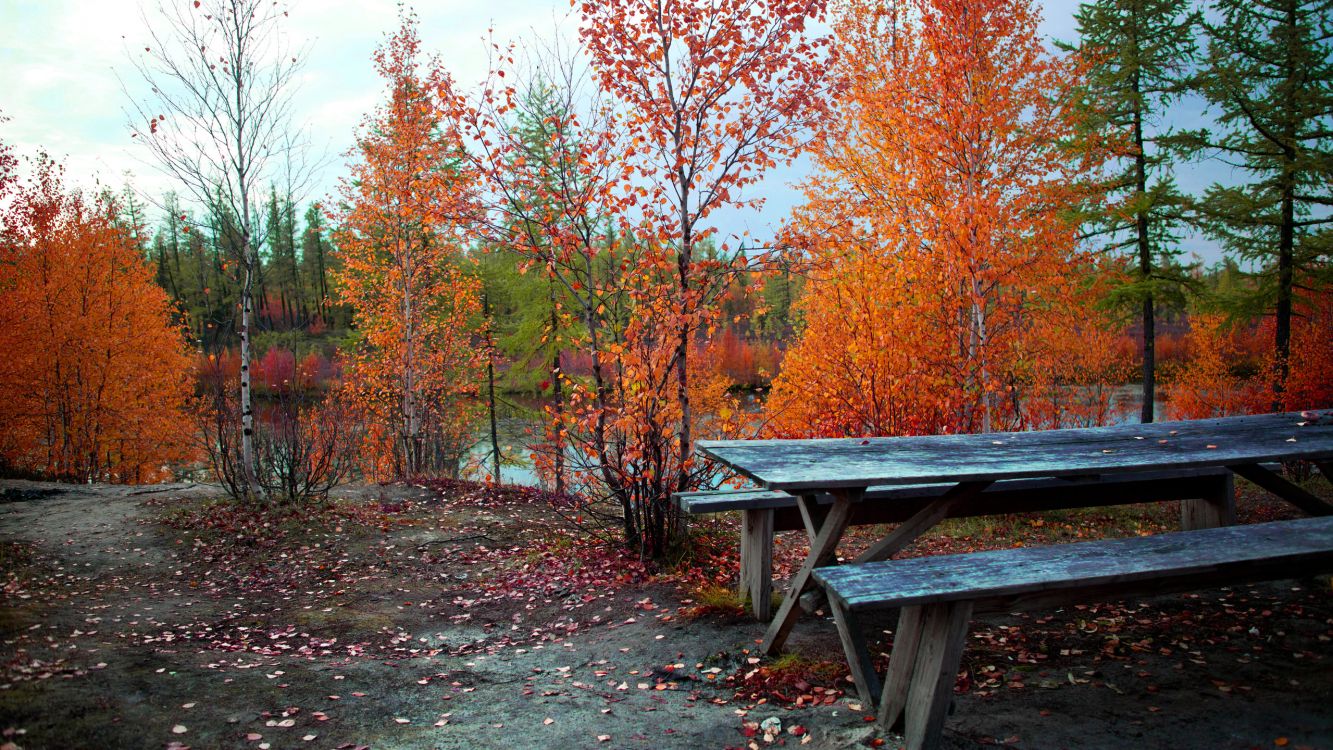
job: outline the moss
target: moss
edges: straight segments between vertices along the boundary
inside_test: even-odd
[[[335,607],[326,612],[322,609],[300,610],[295,613],[294,619],[301,627],[314,630],[333,630],[338,632],[371,633],[394,626],[394,620],[385,614],[352,609],[345,607]]]

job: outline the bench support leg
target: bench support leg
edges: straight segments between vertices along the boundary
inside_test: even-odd
[[[932,750],[938,746],[944,722],[952,697],[973,605],[966,601],[905,608],[900,618],[900,632],[896,637],[888,674],[886,678],[879,717],[885,729],[895,722],[900,714],[904,716],[906,746],[908,750]],[[908,673],[910,678],[904,687],[904,677]]]
[[[853,680],[861,699],[866,705],[873,706],[880,691],[879,681],[862,631],[858,621],[835,600],[829,599],[829,604],[848,662]]]
[[[923,607],[915,606],[901,609],[887,672],[884,679],[883,692],[879,706],[878,721],[886,729],[900,728],[902,714],[907,704],[908,690],[920,643]]]
[[[1181,500],[1181,530],[1193,530],[1235,525],[1236,520],[1234,475],[1228,472],[1223,475],[1205,478],[1208,488],[1206,497],[1196,499]]]
[[[812,575],[815,568],[825,565],[835,557],[837,546],[850,520],[853,507],[860,499],[864,490],[852,489],[835,493],[834,504],[825,520],[805,562],[793,578],[783,604],[767,630],[762,647],[765,653],[772,655],[780,652],[790,631],[802,612],[799,602],[802,593],[812,585]]]
[[[742,597],[748,595],[754,617],[762,622],[771,618],[772,556],[774,537],[774,509],[746,509],[742,515],[741,554],[739,592]]]

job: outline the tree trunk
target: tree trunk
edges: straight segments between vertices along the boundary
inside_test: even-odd
[[[555,347],[550,366],[550,373],[553,391],[553,407],[556,427],[553,437],[553,447],[554,491],[558,496],[565,493],[564,468],[564,444],[562,436],[563,412],[564,408],[563,387],[561,380],[561,353],[558,336],[559,322],[556,309],[555,286],[548,279],[548,297],[550,304],[550,339]]]
[[[404,332],[403,388],[402,403],[404,436],[404,477],[415,477],[421,472],[420,459],[421,455],[419,418],[415,396],[414,341],[415,334],[412,302],[411,275],[412,271],[411,258],[406,256],[403,260],[403,279],[402,284]]]
[[[681,413],[681,423],[679,432],[680,448],[680,469],[677,484],[677,491],[685,491],[689,489],[690,472],[688,466],[692,453],[692,414],[688,387],[689,381],[688,359],[690,339],[689,273],[692,260],[692,229],[688,214],[688,193],[683,191],[684,195],[681,211],[682,230],[681,243],[677,260],[678,266],[680,301],[682,319],[679,330],[676,359],[677,375],[677,397]]]
[[[1149,207],[1143,204],[1147,188],[1146,159],[1141,107],[1136,105],[1133,115],[1133,134],[1136,151],[1135,160],[1136,200],[1138,204],[1135,217],[1137,250],[1141,283],[1148,284],[1151,280],[1153,270],[1149,231]],[[1144,296],[1142,305],[1143,347],[1141,424],[1154,422],[1155,388],[1155,305],[1150,286]],[[1140,87],[1137,71],[1131,80],[1131,87],[1137,98]]]
[[[1278,284],[1276,305],[1275,334],[1276,366],[1273,406],[1274,411],[1282,410],[1286,383],[1289,373],[1290,341],[1293,300],[1295,223],[1296,124],[1288,114],[1282,145],[1282,173],[1280,177],[1281,200],[1278,257]],[[1289,3],[1284,18],[1287,33],[1286,89],[1293,94],[1300,86],[1295,70],[1296,43],[1298,30],[1295,3]]]
[[[483,292],[482,297],[483,316],[486,329],[488,404],[491,449],[493,464],[493,481],[497,484],[501,483],[501,456],[498,438],[498,430],[496,408],[494,366],[494,346],[491,333],[491,312],[487,295]]]
[[[251,346],[252,288],[255,257],[248,230],[243,229],[242,248],[243,263],[245,267],[240,299],[242,311],[240,330],[241,349],[240,356],[240,403],[242,424],[241,447],[242,470],[247,492],[252,500],[257,500],[261,494],[254,451],[254,416],[252,402],[251,371]]]

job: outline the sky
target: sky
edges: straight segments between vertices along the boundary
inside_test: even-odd
[[[158,198],[176,185],[159,172],[146,151],[131,139],[125,111],[129,94],[141,94],[141,86],[130,63],[132,53],[143,51],[147,24],[154,23],[157,3],[149,0],[0,0],[0,114],[10,119],[0,123],[0,139],[15,146],[21,156],[33,156],[42,148],[65,164],[67,181],[84,186],[107,185],[118,190],[128,182],[140,193]],[[308,125],[314,147],[328,154],[327,165],[307,199],[319,199],[332,194],[362,117],[373,109],[383,94],[383,84],[372,69],[371,56],[376,46],[397,27],[397,0],[291,0],[287,31],[295,45],[308,50],[295,103],[296,118]],[[435,0],[416,7],[424,50],[439,53],[458,83],[466,88],[481,80],[487,67],[488,28],[500,42],[573,33],[568,0]],[[723,238],[747,231],[758,240],[768,238],[800,197],[794,186],[808,168],[800,163],[773,171],[746,196],[766,199],[762,211],[727,211],[715,217]],[[1042,37],[1069,41],[1076,38],[1076,0],[1051,0],[1043,4]],[[1200,192],[1218,177],[1215,165],[1187,165],[1176,173],[1182,189]],[[1185,249],[1212,263],[1221,256],[1216,247],[1201,238],[1185,238]],[[1181,125],[1192,126],[1204,116],[1199,102],[1185,102],[1171,116]]]

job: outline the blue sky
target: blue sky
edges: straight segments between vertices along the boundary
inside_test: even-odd
[[[138,0],[0,0],[0,81],[4,81],[0,111],[11,120],[0,125],[0,137],[29,157],[42,147],[65,163],[69,181],[90,187],[95,181],[118,189],[125,184],[127,172],[136,190],[158,197],[172,186],[130,137],[124,112],[126,99],[121,78],[136,92],[138,83],[128,61],[132,50],[142,50],[146,19],[153,20],[157,3]],[[369,61],[375,46],[398,24],[396,0],[292,0],[288,30],[295,43],[309,46],[296,106],[297,115],[309,124],[314,143],[330,153],[330,163],[310,198],[332,193],[359,121],[377,103],[383,88]],[[487,28],[493,28],[497,40],[520,40],[529,36],[571,32],[568,0],[449,0],[421,3],[417,10],[424,47],[438,53],[463,87],[478,81],[485,72]],[[748,230],[756,238],[767,237],[800,197],[789,185],[803,176],[803,165],[773,171],[754,192],[768,201],[762,212],[727,212],[716,217],[724,236]],[[1045,38],[1074,39],[1076,1],[1045,2],[1042,32]],[[1217,178],[1217,165],[1187,165],[1176,173],[1182,189],[1199,192]],[[1198,102],[1183,102],[1170,115],[1179,125],[1195,125],[1203,115]],[[1197,252],[1210,262],[1220,257],[1214,246],[1198,238],[1185,239],[1186,252]]]

